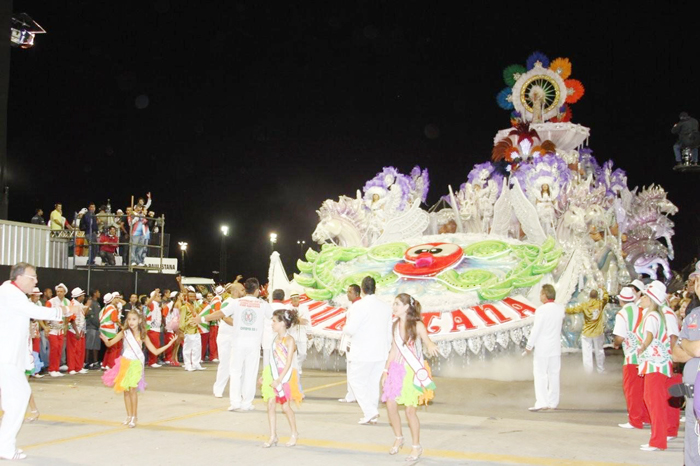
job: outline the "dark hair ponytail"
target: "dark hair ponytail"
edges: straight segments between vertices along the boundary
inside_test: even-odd
[[[273,312],[273,317],[277,317],[280,322],[284,322],[287,329],[288,329],[293,325],[299,324],[299,320],[298,311],[291,309],[279,309]]]

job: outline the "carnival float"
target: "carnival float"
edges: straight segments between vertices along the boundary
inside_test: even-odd
[[[573,105],[584,95],[584,86],[572,76],[572,64],[568,58],[550,59],[536,51],[522,64],[507,66],[502,74],[506,87],[497,94],[497,105],[510,112],[511,127],[496,132],[490,160],[474,166],[456,192],[451,187],[431,209],[424,209],[430,183],[427,169],[416,167],[407,175],[387,166],[351,197],[343,195],[336,200],[325,200],[317,211],[320,220],[311,238],[321,247],[308,249],[289,282],[278,252],[272,252],[268,286],[299,292],[310,314],[311,353],[316,352],[315,363],[327,369],[330,360],[341,365],[346,345],[340,341],[349,303],[344,290],[369,275],[377,281],[377,296],[389,304],[398,293],[407,292],[421,301],[423,320],[432,339],[438,343],[444,361],[468,363],[475,358],[483,360],[505,354],[520,354],[529,333],[542,284],[554,284],[559,304],[581,301],[593,288],[615,294],[620,286],[643,274],[662,281],[671,277],[673,223],[668,217],[678,212],[660,186],[629,189],[625,172],[610,160],[601,163],[588,145],[589,128],[571,122]],[[582,315],[567,316],[562,336],[563,348],[577,348],[582,324]],[[608,309],[609,318],[614,316],[614,309]]]

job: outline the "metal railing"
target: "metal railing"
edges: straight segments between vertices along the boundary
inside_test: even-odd
[[[27,262],[38,267],[68,268],[68,250],[71,243],[70,239],[52,236],[49,226],[28,223],[0,220],[0,265],[13,265],[19,262]]]

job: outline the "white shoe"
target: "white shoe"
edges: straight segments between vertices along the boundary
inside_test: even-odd
[[[101,366],[100,370],[105,371],[110,369],[110,367],[108,366]]]
[[[213,359],[212,358],[211,362],[216,363],[220,362],[219,361],[219,359],[217,358]]]
[[[77,372],[80,374],[86,374],[90,371],[87,369],[81,369],[81,370]]]
[[[215,394],[213,395],[217,398],[222,398],[223,396],[223,394]]]
[[[44,377],[44,375],[39,373],[35,373],[37,374],[33,374],[32,377],[39,379]]]
[[[670,441],[675,439],[678,437],[672,436],[667,436],[667,441]]]
[[[77,372],[73,370],[67,373],[70,375],[75,375]]]
[[[528,410],[532,412],[536,412],[544,410],[546,410],[549,408],[543,407],[540,408],[536,407],[529,407]]]
[[[66,365],[62,365],[59,367],[59,371],[66,371],[68,370],[68,366]]]
[[[252,405],[245,407],[243,407],[239,410],[244,411],[254,411],[255,409],[256,408]]]
[[[228,411],[235,412],[239,411],[242,409],[239,407],[234,407],[232,404],[230,407],[229,405]]]
[[[148,367],[154,368],[158,368],[162,367],[162,365],[155,363],[153,364],[152,364]]]
[[[338,402],[345,403],[354,403],[357,401],[355,400],[349,400],[345,398],[340,398],[339,400],[338,398]]]
[[[54,372],[49,372],[49,375],[52,377],[62,377],[65,375],[57,371],[52,371]]]
[[[618,424],[619,427],[626,429],[633,429],[637,428],[635,427],[628,422],[623,424]]]
[[[205,370],[207,369],[201,366],[202,365],[198,365],[194,367],[194,370],[201,371]]]
[[[685,423],[686,420],[685,416],[682,416],[680,419],[680,423]]]
[[[645,445],[641,445],[640,450],[645,451],[660,451],[662,450],[656,447],[653,447],[648,444],[643,444]]]

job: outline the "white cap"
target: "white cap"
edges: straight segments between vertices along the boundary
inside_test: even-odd
[[[122,296],[119,291],[114,291],[113,293],[112,291],[113,298],[121,298]]]
[[[203,297],[201,293],[196,293],[196,298],[197,300],[201,300]]]
[[[154,298],[156,296],[157,290],[153,290],[150,294],[150,298]]]
[[[65,284],[61,283],[55,287],[55,289],[57,292],[59,288],[63,288],[66,293],[68,292],[68,290]]]
[[[665,303],[666,299],[666,286],[661,282],[656,280],[651,282],[643,292],[652,299],[656,304],[661,306]]]
[[[187,290],[193,292],[195,292],[196,291],[194,287],[190,285],[191,286],[187,286]]]
[[[220,295],[224,293],[225,289],[220,285],[218,285],[214,290],[217,295]]]
[[[36,288],[35,286],[29,294],[34,295],[41,295],[43,294],[41,290],[37,287]]]
[[[617,298],[621,301],[630,302],[634,302],[635,298],[633,290],[629,287],[623,287],[620,292]]]
[[[631,285],[633,285],[638,289],[641,291],[643,291],[646,287],[646,286],[641,280],[637,279],[636,279],[631,282]]]
[[[107,304],[111,303],[111,302],[114,298],[113,294],[111,293],[106,293],[103,297],[104,303]]]
[[[172,291],[170,294],[170,298],[175,298],[177,296],[178,292],[176,291]]]
[[[74,298],[85,295],[85,292],[79,287],[75,287],[71,292],[71,297]]]
[[[79,212],[79,214],[83,215],[87,213],[88,211],[88,209],[86,208],[82,208]]]

